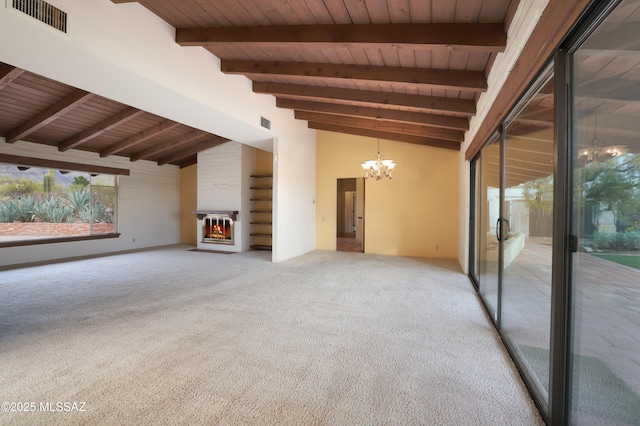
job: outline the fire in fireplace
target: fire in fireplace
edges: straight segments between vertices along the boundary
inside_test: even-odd
[[[233,220],[229,215],[211,214],[207,214],[202,219],[202,241],[206,243],[230,244],[234,244]]]

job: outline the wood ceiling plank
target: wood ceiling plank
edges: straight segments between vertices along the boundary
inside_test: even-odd
[[[439,70],[417,68],[385,67],[316,63],[257,62],[248,61],[221,60],[221,71],[228,74],[241,74],[249,76],[253,75],[268,74],[307,77],[319,77],[333,79],[377,80],[410,83],[432,86],[441,88],[477,92],[486,92],[487,83],[483,72]]]
[[[7,86],[11,83],[22,74],[25,72],[23,69],[17,68],[10,65],[4,63],[0,63],[0,90]]]
[[[352,24],[353,22],[351,18],[343,0],[323,0],[323,2],[326,6],[326,7],[332,18],[334,24]]]
[[[427,111],[440,112],[471,116],[475,113],[475,102],[466,100],[447,98],[441,98],[377,91],[369,91],[331,87],[258,82],[253,82],[253,92],[258,93],[271,94],[277,97],[290,97],[302,99],[337,100],[406,107],[419,108]]]
[[[393,0],[388,6],[388,10],[390,21],[391,23],[400,24],[411,23],[412,21],[412,12],[410,2],[410,0]],[[418,23],[417,20],[412,22]]]
[[[295,111],[294,115],[296,119],[305,120],[311,122],[327,124],[334,124],[340,126],[362,128],[371,128],[378,129],[382,132],[412,135],[430,138],[454,141],[460,143],[463,141],[463,132],[454,130],[436,128],[415,123],[411,123],[380,120],[369,118],[364,118],[323,113],[300,111]]]
[[[427,138],[417,136],[400,134],[383,132],[378,133],[375,129],[367,128],[358,128],[318,123],[309,122],[308,127],[312,129],[330,131],[340,133],[350,134],[375,138],[379,137],[388,140],[415,144],[440,148],[458,151],[460,150],[460,143],[450,141]]]
[[[274,23],[270,21],[268,17],[259,3],[253,1],[239,2],[236,1],[231,3],[228,7],[239,7],[243,8],[246,12],[247,16],[245,18],[246,22],[255,22],[255,24],[252,23],[247,25],[273,25]]]
[[[161,143],[137,152],[130,156],[130,162],[141,160],[168,150],[176,148],[182,145],[186,144],[206,135],[208,133],[198,130],[192,130],[184,136]]]
[[[487,2],[484,0],[467,0],[464,2],[457,2],[455,9],[454,15],[453,22],[475,23],[478,22],[478,17],[480,13],[482,6]],[[503,21],[496,21],[501,23]]]
[[[5,140],[8,143],[13,143],[19,140],[45,126],[63,115],[72,109],[94,97],[91,93],[81,90],[76,90],[58,102],[6,133]]]
[[[63,141],[58,146],[58,150],[63,152],[76,147],[89,140],[125,122],[133,119],[145,113],[146,112],[133,108],[128,108],[114,115]]]
[[[327,6],[323,0],[303,0],[303,4],[304,3],[309,13],[309,20],[302,18],[305,23],[314,24],[334,24],[335,22],[332,17],[327,7]]]
[[[228,142],[225,140],[213,139],[197,143],[186,148],[176,153],[174,153],[157,160],[157,164],[161,166],[167,164],[181,161],[185,158],[195,154],[199,152],[222,144]]]
[[[161,134],[182,125],[180,123],[169,120],[164,120],[164,121],[146,129],[123,140],[100,151],[100,157],[105,157],[117,153]]]
[[[429,23],[433,21],[432,8],[432,2],[440,0],[409,0],[409,4],[411,17],[411,22],[418,23]]]
[[[378,24],[356,25],[287,25],[234,27],[176,28],[176,42],[183,46],[202,46],[208,48],[223,45],[235,44],[250,47],[280,46],[333,47],[391,48],[398,49],[406,48],[447,51],[456,50],[494,52],[503,52],[506,45],[506,35],[502,24]]]
[[[362,1],[344,1],[345,5],[347,9],[352,23],[357,24],[367,24],[371,23],[371,19],[368,12],[366,2]]]
[[[366,3],[366,7],[369,17],[370,21],[377,24],[386,23],[390,23],[391,21],[389,9],[387,2],[387,0],[368,0]]]
[[[387,120],[411,123],[416,123],[441,128],[466,131],[469,127],[469,122],[467,118],[428,114],[417,112],[358,106],[336,104],[276,98],[276,106],[278,107],[302,111],[321,112],[361,117],[380,118]]]

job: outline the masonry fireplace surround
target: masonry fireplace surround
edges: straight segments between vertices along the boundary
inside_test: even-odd
[[[202,210],[193,211],[202,223],[202,243],[225,244],[234,245],[234,222],[236,219],[238,211],[224,211]]]

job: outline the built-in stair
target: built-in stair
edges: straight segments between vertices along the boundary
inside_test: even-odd
[[[261,175],[251,175],[251,184],[250,188],[251,192],[251,211],[250,209],[251,217],[250,226],[251,248],[257,250],[272,250],[272,213],[273,175],[269,174],[263,174]]]

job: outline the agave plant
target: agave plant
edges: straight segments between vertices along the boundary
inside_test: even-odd
[[[73,207],[64,204],[54,197],[50,197],[48,200],[44,201],[35,207],[35,214],[44,222],[57,223],[68,222],[73,212]]]
[[[88,187],[85,187],[70,191],[67,196],[70,203],[78,214],[84,210],[89,204],[90,200],[90,193]]]
[[[30,222],[34,220],[35,214],[35,199],[30,195],[26,196],[23,196],[19,198],[16,204],[16,209],[15,220],[22,222]]]
[[[10,199],[6,201],[0,201],[0,222],[13,222],[16,214],[16,206],[14,201]]]

